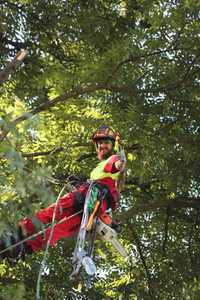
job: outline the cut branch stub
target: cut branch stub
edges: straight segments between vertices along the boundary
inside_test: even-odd
[[[14,59],[10,62],[8,64],[0,73],[0,85],[1,85],[8,80],[10,75],[20,66],[26,56],[27,56],[28,52],[27,50],[23,49],[21,49],[17,54]]]

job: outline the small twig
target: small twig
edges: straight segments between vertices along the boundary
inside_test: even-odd
[[[148,267],[146,262],[145,257],[143,254],[142,247],[142,242],[141,242],[135,229],[134,230],[132,226],[129,226],[129,227],[131,231],[136,244],[137,249],[140,257],[140,259],[144,268],[147,280],[149,292],[150,299],[154,300],[153,299],[153,297],[151,289],[151,278]],[[132,225],[129,223],[128,221],[129,225]]]
[[[170,209],[169,205],[166,209],[166,217],[164,231],[164,238],[162,248],[163,254],[165,254],[167,241],[168,237],[168,231],[169,225],[168,227],[169,223],[170,213]]]

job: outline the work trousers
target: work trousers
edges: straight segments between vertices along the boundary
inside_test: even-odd
[[[38,251],[42,249],[46,246],[47,242],[51,235],[50,245],[53,246],[62,238],[70,237],[74,235],[78,232],[81,222],[82,216],[82,212],[72,217],[71,216],[83,209],[86,194],[89,187],[89,183],[86,183],[81,185],[73,191],[68,193],[59,199],[57,205],[55,203],[44,209],[39,210],[35,215],[34,218],[25,218],[20,221],[18,225],[22,228],[22,232],[27,236],[31,235],[45,227],[44,232],[38,235],[34,238],[25,243],[30,247],[31,247],[32,251]],[[106,199],[102,199],[101,204],[100,213],[104,213],[108,207]],[[56,224],[52,227],[50,227],[54,212],[55,214],[55,221],[58,222],[65,218],[63,222]]]

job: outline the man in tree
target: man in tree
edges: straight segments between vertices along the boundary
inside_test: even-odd
[[[33,218],[24,218],[19,223],[17,236],[9,234],[0,240],[0,251],[7,248],[8,246],[16,243],[33,234],[40,228],[46,227],[44,234],[39,234],[34,238],[27,241],[1,254],[1,258],[7,257],[13,259],[17,259],[26,253],[31,253],[43,249],[46,245],[50,237],[51,231],[50,225],[52,221],[53,215],[55,215],[55,220],[58,222],[64,218],[63,222],[54,225],[53,232],[50,243],[53,247],[59,239],[72,236],[78,232],[83,214],[80,213],[67,220],[67,218],[83,209],[85,199],[90,183],[87,182],[82,184],[73,191],[65,195],[58,200],[58,203],[55,203],[48,207],[37,212]],[[96,168],[90,173],[90,180],[95,183],[96,195],[95,199],[90,199],[88,206],[89,211],[91,212],[95,205],[95,201],[100,198],[101,204],[99,214],[104,214],[106,210],[110,208],[114,211],[119,205],[119,196],[120,184],[123,180],[125,162],[119,155],[115,154],[116,149],[118,144],[119,134],[109,127],[105,126],[100,126],[93,135],[92,139],[95,145],[97,156],[100,161]]]

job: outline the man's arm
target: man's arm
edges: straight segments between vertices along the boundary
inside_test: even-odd
[[[118,155],[112,155],[104,168],[104,172],[112,173],[123,172],[125,167],[125,163],[122,161]]]

